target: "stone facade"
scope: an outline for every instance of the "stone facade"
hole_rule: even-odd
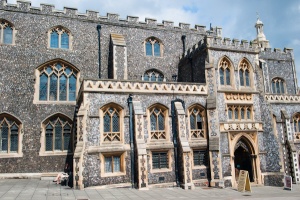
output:
[[[292,175],[294,183],[300,183],[299,164],[300,142],[300,98],[297,86],[293,49],[271,50],[262,32],[252,41],[222,38],[220,27],[206,31],[204,26],[197,25],[191,30],[189,24],[180,23],[178,27],[168,20],[158,24],[155,19],[147,19],[141,23],[137,17],[128,16],[125,20],[114,14],[100,17],[96,11],[87,11],[84,15],[72,8],[66,8],[62,11],[56,10],[53,5],[42,4],[40,8],[31,7],[30,1],[19,1],[14,6],[2,0],[0,4],[1,32],[10,27],[12,41],[7,45],[4,38],[0,38],[1,62],[0,91],[0,116],[1,140],[0,167],[0,177],[37,177],[53,176],[64,169],[66,162],[72,169],[75,188],[95,186],[150,188],[157,187],[179,186],[190,190],[197,186],[214,186],[237,187],[238,170],[248,170],[252,183],[281,186],[283,175]],[[263,24],[259,19],[254,26],[261,31]],[[68,129],[68,122],[73,127]],[[55,47],[56,36],[58,43]],[[72,99],[73,92],[76,98]]]

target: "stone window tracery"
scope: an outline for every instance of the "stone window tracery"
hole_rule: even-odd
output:
[[[252,106],[248,105],[228,105],[227,107],[227,111],[228,119],[231,120],[251,120],[252,118]]]
[[[39,75],[38,84],[39,89],[38,98],[39,101],[75,101],[76,99],[77,86],[78,72],[75,68],[69,65],[59,61],[56,61],[49,64],[43,66],[38,69],[38,77]]]
[[[239,72],[240,86],[250,87],[251,86],[251,82],[250,73],[251,72],[249,63],[246,61],[244,60],[240,63],[239,68]]]
[[[285,81],[283,79],[279,78],[275,78],[273,79],[272,80],[272,93],[277,94],[284,94],[285,92]]]
[[[0,20],[0,44],[13,44],[14,42],[14,35],[15,29],[13,25],[9,22],[7,20],[1,19]]]
[[[166,129],[165,125],[166,123],[167,113],[167,109],[163,108],[162,106],[156,105],[149,109],[150,127],[150,132],[151,134],[150,139],[153,140],[158,140],[167,139]]]
[[[227,58],[223,58],[220,62],[219,67],[220,85],[229,86],[231,85],[232,79],[231,81],[232,77],[231,79],[232,68],[228,59]]]
[[[161,57],[162,55],[162,44],[160,40],[154,37],[149,37],[151,38],[146,39],[145,44],[145,48],[146,56],[150,56]]]
[[[115,106],[111,105],[102,109],[103,115],[103,141],[106,142],[112,142],[117,141],[115,142],[120,142],[122,138],[121,137],[121,128],[120,123],[121,109]]]
[[[195,139],[206,138],[205,123],[205,111],[202,107],[198,106],[194,106],[189,109],[190,133],[191,139]]]
[[[293,116],[294,131],[295,133],[296,139],[300,139],[300,113],[298,113]]]
[[[142,76],[143,81],[158,82],[166,81],[164,79],[164,75],[160,72],[158,70],[152,69],[153,70],[149,70],[144,73],[143,78]]]
[[[21,127],[20,129],[21,124],[15,119],[7,114],[0,114],[0,154],[4,154],[19,153],[20,151],[19,143],[20,139],[20,133]]]
[[[56,115],[52,117],[51,117],[43,123],[45,138],[45,147],[44,151],[47,152],[55,152],[59,151],[62,152],[66,152],[70,150],[69,145],[70,145],[71,133],[72,122],[68,119],[65,117],[61,115]]]
[[[57,26],[53,28],[49,31],[49,47],[52,48],[70,49],[70,43],[71,35],[70,31],[65,28],[61,26]]]

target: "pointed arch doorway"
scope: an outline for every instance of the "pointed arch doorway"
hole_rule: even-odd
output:
[[[243,170],[244,170],[248,171],[250,182],[254,182],[253,173],[253,164],[252,160],[253,154],[249,148],[245,143],[243,140],[239,140],[235,146],[234,157],[234,163],[235,167],[238,171]]]
[[[237,183],[240,169],[241,170],[247,170],[249,173],[250,182],[252,182],[256,184],[262,184],[260,165],[260,160],[258,154],[258,142],[257,133],[241,133],[231,132],[230,134],[229,132],[230,144],[230,149],[232,176],[232,185],[233,187],[237,187]]]

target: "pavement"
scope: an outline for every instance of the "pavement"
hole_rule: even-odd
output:
[[[300,200],[300,185],[293,185],[292,190],[285,190],[281,187],[272,187],[268,186],[252,187],[252,191],[243,193],[231,188],[226,188],[222,189],[218,188],[205,188],[197,187],[193,190],[184,190],[180,188],[152,188],[148,190],[141,190],[125,188],[105,189],[97,189],[97,187],[86,188],[83,190],[72,189],[67,186],[58,185],[49,180],[27,179],[0,179],[0,200],[9,200],[13,199],[22,200],[96,200],[113,200],[117,199],[122,200],[166,200],[170,199],[177,200],[175,199],[192,200],[196,199],[221,200],[242,200],[246,199],[267,200]]]

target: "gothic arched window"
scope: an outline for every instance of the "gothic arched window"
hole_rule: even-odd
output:
[[[231,78],[232,68],[228,59],[227,58],[223,58],[220,62],[219,67],[220,85],[230,86],[231,84]]]
[[[250,65],[245,59],[240,63],[239,68],[239,74],[240,86],[250,87],[251,85],[251,81],[250,74],[251,70]]]
[[[152,37],[148,38],[145,42],[145,48],[146,56],[152,56],[161,57],[162,55],[162,44],[159,39],[155,38],[156,37]]]
[[[106,106],[101,109],[103,117],[103,142],[112,142],[116,141],[118,142],[122,141],[121,129],[122,111],[121,107],[114,104],[111,104]]]
[[[13,44],[14,40],[13,38],[14,36],[14,32],[15,30],[12,24],[9,22],[3,19],[0,19],[0,44]]]
[[[19,153],[20,151],[20,147],[19,147],[21,123],[13,117],[7,114],[0,114],[0,155],[4,153],[5,154],[15,153]]]
[[[69,65],[59,61],[55,61],[51,63],[39,68],[39,95],[38,97],[39,101],[76,101],[76,87],[77,83],[78,71],[73,67]]]
[[[59,26],[52,28],[49,32],[49,47],[52,48],[70,49],[70,42],[71,36],[70,31],[63,27]]]
[[[272,80],[272,93],[277,94],[284,94],[285,92],[285,83],[283,79],[279,78],[275,78],[273,79]]]
[[[54,115],[46,120],[43,124],[45,137],[45,143],[44,147],[45,147],[44,151],[48,152],[63,151],[67,151],[72,148],[69,147],[70,144],[71,132],[72,123],[71,120],[61,115]]]
[[[205,123],[205,111],[202,107],[198,106],[194,106],[189,109],[190,133],[192,139],[202,138],[206,138]]]
[[[167,114],[167,109],[162,106],[158,105],[154,105],[149,109],[150,127],[151,137],[149,138],[156,140],[163,139],[167,139],[166,128],[166,120],[168,115]]]
[[[152,69],[147,71],[146,71],[143,76],[144,77],[142,77],[144,81],[159,82],[165,81],[164,80],[164,75],[160,72],[158,70]]]

